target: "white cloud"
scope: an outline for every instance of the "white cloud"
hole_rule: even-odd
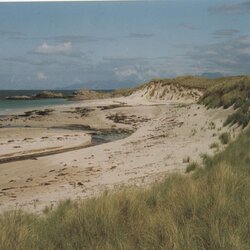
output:
[[[38,72],[37,75],[37,80],[43,81],[41,80],[47,80],[48,78],[44,73],[40,72]]]
[[[144,80],[156,77],[160,76],[159,75],[159,73],[154,67],[150,66],[145,66],[138,64],[134,65],[125,66],[118,68],[114,68],[113,73],[114,71],[115,76],[118,77],[119,80],[131,79],[135,79],[138,81],[144,81]]]
[[[227,14],[239,14],[246,13],[250,11],[250,1],[248,0],[238,3],[231,3],[227,4],[219,5],[209,8],[209,11],[216,13]]]
[[[135,69],[131,68],[115,68],[114,71],[115,75],[122,78],[125,78],[132,75],[135,75],[139,72]]]
[[[50,45],[45,42],[43,44],[38,46],[35,50],[36,53],[49,55],[53,54],[62,55],[70,55],[72,52],[72,46],[71,42],[68,42],[55,45]]]
[[[195,63],[199,62],[199,67],[201,64],[204,70],[204,67],[206,71],[219,71],[225,74],[235,75],[236,74],[249,74],[250,62],[250,36],[242,36],[222,42],[194,47],[193,50],[186,53],[187,58],[191,59],[191,62]]]

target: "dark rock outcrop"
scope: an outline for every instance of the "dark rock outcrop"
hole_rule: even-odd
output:
[[[98,99],[102,99],[111,97],[111,95],[110,93],[100,92],[92,90],[84,89],[80,89],[82,90],[75,91],[72,96],[70,96],[71,99],[76,100],[85,100]]]

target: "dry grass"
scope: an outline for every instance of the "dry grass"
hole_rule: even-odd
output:
[[[203,96],[199,102],[205,105],[210,108],[219,107],[227,108],[233,106],[236,110],[233,114],[229,116],[224,125],[229,125],[238,124],[245,127],[249,124],[250,120],[250,76],[242,76],[240,77],[234,77],[220,78],[222,80],[216,79],[213,85],[207,89]]]
[[[250,144],[250,128],[243,135],[239,136],[237,140],[229,145],[226,150],[212,157],[204,156],[204,167],[200,167],[191,175],[173,174],[162,182],[151,186],[148,190],[134,189],[127,189],[113,194],[105,193],[99,198],[88,200],[80,203],[68,201],[63,202],[54,210],[47,209],[43,217],[18,211],[6,213],[0,216],[0,249],[93,249],[228,249],[250,249],[250,158],[249,154]]]
[[[231,138],[230,134],[227,132],[222,133],[219,137],[219,138],[222,144],[228,144],[230,142]]]

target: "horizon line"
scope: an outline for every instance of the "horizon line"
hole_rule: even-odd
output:
[[[54,3],[52,2],[151,2],[156,1],[154,2],[160,1],[164,1],[162,0],[0,0],[0,3],[26,3],[33,2],[37,3],[48,2]],[[166,0],[169,1],[171,0]]]

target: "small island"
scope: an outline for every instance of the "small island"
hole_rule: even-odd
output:
[[[59,92],[46,91],[42,91],[35,95],[31,95],[29,96],[25,95],[21,95],[9,96],[5,97],[5,99],[10,100],[30,100],[41,99],[45,99],[62,98],[67,98],[67,96],[64,96],[63,93]]]

